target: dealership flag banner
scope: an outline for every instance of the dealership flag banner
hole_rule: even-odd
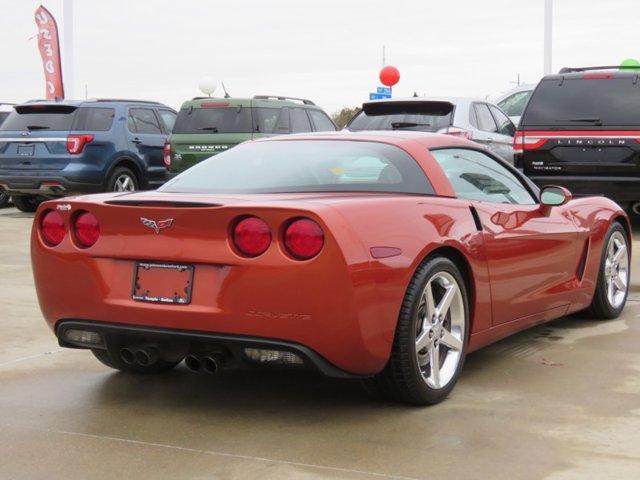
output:
[[[59,38],[57,24],[54,18],[48,10],[41,5],[35,12],[35,19],[38,29],[38,46],[42,59],[46,83],[46,99],[64,99],[64,94],[59,43]]]

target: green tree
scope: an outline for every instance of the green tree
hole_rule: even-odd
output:
[[[360,109],[359,107],[343,107],[340,111],[332,113],[331,116],[338,129],[343,129],[349,121]]]

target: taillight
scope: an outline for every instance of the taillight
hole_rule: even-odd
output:
[[[94,136],[90,134],[74,134],[67,136],[67,149],[70,154],[78,154],[82,153],[85,145],[93,141]]]
[[[547,141],[547,139],[534,136],[533,135],[529,136],[525,135],[525,132],[516,132],[513,139],[513,146],[514,154],[520,154],[527,150],[535,150],[539,148],[544,145]]]
[[[269,227],[265,221],[257,217],[245,217],[236,224],[233,230],[233,243],[240,253],[249,257],[255,257],[265,252],[271,243],[272,236]]]
[[[171,165],[171,146],[169,142],[170,141],[165,141],[165,143],[163,149],[163,160],[166,167],[170,167]]]
[[[40,225],[40,230],[45,243],[50,246],[56,246],[60,244],[66,235],[66,228],[62,215],[56,211],[51,210],[43,215]]]
[[[76,218],[74,224],[74,232],[77,243],[82,247],[86,248],[90,247],[96,243],[100,236],[100,227],[97,219],[91,212],[81,212]]]
[[[472,139],[472,132],[468,130],[462,128],[454,127],[449,127],[442,133],[446,133],[445,134],[470,140]]]
[[[324,242],[324,234],[322,228],[313,220],[306,218],[300,218],[289,224],[284,233],[284,243],[286,248],[290,255],[299,260],[306,260],[315,257],[322,249]]]

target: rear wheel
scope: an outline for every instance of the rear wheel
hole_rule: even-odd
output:
[[[138,364],[129,364],[123,361],[119,354],[112,349],[91,349],[92,353],[100,362],[109,367],[118,370],[128,373],[145,374],[156,374],[165,372],[171,370],[180,363],[182,359],[171,362],[159,359],[151,365],[145,366]]]
[[[630,267],[630,261],[628,239],[626,232],[620,223],[614,222],[609,228],[605,239],[595,293],[591,304],[586,313],[593,318],[610,319],[618,317],[622,311],[626,303],[629,285]]]
[[[415,273],[404,299],[396,330],[391,356],[384,370],[368,382],[368,387],[388,398],[420,405],[439,403],[451,392],[458,378],[464,362],[467,343],[469,316],[468,298],[465,283],[459,268],[449,258],[435,257],[424,262]]]
[[[11,196],[11,199],[15,207],[19,210],[23,212],[35,212],[40,204],[43,200],[40,196],[26,195],[17,195],[15,196]]]
[[[9,203],[10,197],[2,187],[0,187],[0,208],[2,208],[6,207]]]
[[[132,192],[139,189],[139,184],[136,176],[129,168],[123,167],[117,167],[110,175],[107,184],[107,191],[114,192]]]

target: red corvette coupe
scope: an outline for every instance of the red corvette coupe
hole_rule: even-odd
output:
[[[379,392],[402,401],[428,405],[442,400],[454,387],[467,353],[525,328],[581,310],[601,319],[619,316],[626,302],[630,270],[630,228],[626,214],[611,200],[596,197],[573,199],[567,189],[551,186],[539,190],[519,172],[474,143],[450,136],[409,132],[345,133],[280,137],[246,143],[215,156],[181,174],[154,192],[100,194],[44,202],[37,212],[32,235],[32,260],[39,302],[46,319],[63,347],[90,349],[102,363],[125,372],[146,373],[167,371],[184,360],[190,369],[212,372],[239,362],[309,367],[332,377],[360,377]]]

